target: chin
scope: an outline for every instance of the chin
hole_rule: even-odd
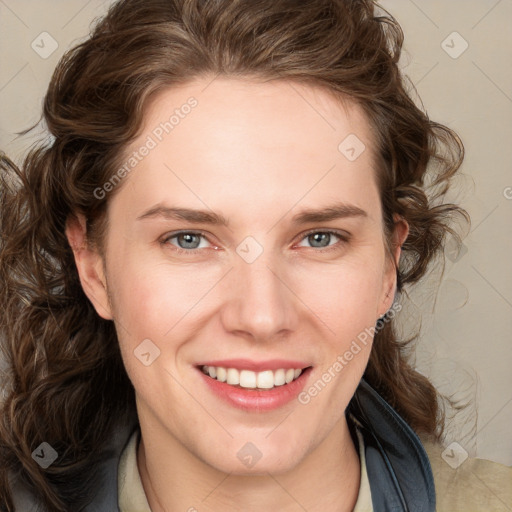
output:
[[[296,465],[300,463],[300,456],[296,448],[283,452],[282,447],[272,445],[267,442],[265,445],[254,442],[249,441],[233,443],[237,446],[221,449],[221,453],[209,454],[208,458],[203,458],[204,462],[221,472],[239,476],[263,476],[269,473],[274,474],[284,473],[293,469]]]

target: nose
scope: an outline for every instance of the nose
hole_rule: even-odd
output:
[[[299,317],[300,301],[294,294],[290,273],[286,271],[284,262],[279,262],[264,252],[259,258],[251,263],[246,262],[241,258],[236,262],[235,267],[230,273],[230,280],[226,287],[227,299],[224,304],[221,315],[223,325],[227,332],[259,342],[273,341],[277,338],[283,337],[296,329]]]

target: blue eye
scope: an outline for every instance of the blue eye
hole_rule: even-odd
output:
[[[192,256],[197,254],[198,250],[208,248],[210,243],[205,232],[185,231],[170,234],[160,241],[161,245],[171,245],[176,253]],[[349,239],[349,235],[333,230],[312,230],[302,236],[301,242],[308,240],[309,246],[299,245],[301,247],[308,247],[312,249],[319,249],[315,252],[325,252],[333,250],[339,250]],[[332,243],[334,237],[341,241],[337,243]],[[176,240],[176,243],[171,241]],[[211,246],[215,249],[217,247]]]
[[[194,250],[203,248],[206,246],[200,246],[201,242],[200,238],[206,239],[206,235],[201,232],[183,231],[171,235],[162,240],[162,244],[169,242],[175,238],[178,242],[179,246],[172,244],[177,252],[184,253],[190,253]]]
[[[348,237],[344,236],[340,233],[336,231],[330,230],[321,231],[317,230],[313,230],[305,234],[302,240],[307,240],[311,244],[310,248],[326,249],[324,250],[338,249],[339,246],[348,241]],[[342,243],[342,244],[331,244],[333,236],[342,241]]]
[[[335,234],[331,232],[322,232],[318,231],[305,236],[304,240],[307,240],[313,247],[318,248],[322,248],[330,246],[330,242],[332,238]]]

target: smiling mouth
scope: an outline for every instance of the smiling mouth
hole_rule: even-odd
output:
[[[298,378],[306,370],[312,367],[302,368],[282,368],[275,370],[266,370],[258,372],[247,370],[241,370],[234,368],[229,368],[218,366],[211,366],[203,365],[198,367],[201,371],[213,379],[227,384],[235,388],[251,390],[269,390],[281,386],[285,386]]]

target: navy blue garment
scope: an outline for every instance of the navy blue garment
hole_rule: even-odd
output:
[[[347,409],[348,416],[353,415],[364,438],[365,456],[374,512],[435,512],[436,502],[434,481],[429,459],[418,436],[396,412],[366,381],[362,379]]]

